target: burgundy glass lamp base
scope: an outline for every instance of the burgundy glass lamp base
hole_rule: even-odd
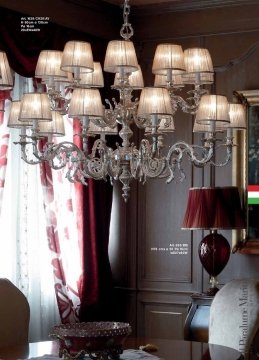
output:
[[[214,296],[219,289],[217,287],[217,277],[225,267],[228,262],[230,256],[231,250],[230,246],[226,238],[219,234],[218,234],[216,230],[213,230],[212,233],[204,237],[202,241],[200,242],[198,251],[200,260],[203,266],[210,276],[211,287],[207,290],[206,294],[209,295]]]

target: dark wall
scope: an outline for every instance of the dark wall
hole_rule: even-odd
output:
[[[204,291],[208,288],[208,275],[204,272],[198,259],[197,247],[204,234],[200,231],[180,230],[187,200],[188,190],[191,186],[208,186],[211,182],[211,168],[200,169],[194,168],[186,161],[184,165],[186,176],[186,181],[167,184],[162,180],[153,180],[144,185],[137,185],[128,205],[118,204],[115,213],[120,222],[111,235],[111,258],[115,281],[117,287],[115,301],[117,308],[121,310],[121,319],[124,310],[128,313],[128,318],[138,335],[157,336],[171,338],[181,338],[183,334],[182,330],[191,294]],[[158,11],[151,7],[148,11],[136,10],[132,21],[146,85],[153,85],[151,70],[153,56],[157,43],[170,42],[180,44],[185,48],[195,46],[206,47],[210,51],[216,72],[215,83],[210,91],[227,96],[229,100],[233,100],[233,90],[252,89],[259,89],[259,2],[253,5],[228,6],[203,9],[188,9],[175,12],[162,7]],[[259,276],[258,255],[245,255],[237,253],[231,255],[229,263],[219,277],[220,286],[234,278]],[[183,140],[190,143],[193,139],[192,128],[192,117],[178,111],[175,117],[176,132],[167,138],[168,143]],[[232,163],[215,170],[215,184],[219,186],[232,184]],[[167,251],[171,244],[184,244],[188,250],[186,255],[174,255]],[[232,231],[224,231],[224,235],[232,244]],[[120,197],[119,189],[115,196]],[[243,171],[240,167],[236,171]]]

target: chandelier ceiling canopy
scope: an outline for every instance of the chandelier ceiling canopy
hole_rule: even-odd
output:
[[[78,181],[87,185],[87,178],[118,180],[122,183],[123,198],[126,202],[129,197],[130,185],[133,179],[143,182],[150,178],[166,178],[168,183],[176,178],[182,180],[185,176],[182,167],[182,160],[185,154],[195,166],[202,167],[209,163],[218,166],[223,166],[230,161],[233,144],[232,129],[245,129],[246,123],[245,108],[240,104],[229,104],[225,96],[211,95],[202,86],[214,83],[214,73],[212,61],[208,50],[203,48],[192,48],[183,50],[180,45],[168,43],[158,45],[153,59],[152,72],[154,76],[154,86],[145,88],[142,74],[133,43],[130,39],[133,35],[133,29],[128,19],[130,12],[129,0],[124,0],[123,11],[123,23],[120,33],[122,40],[113,40],[108,43],[103,69],[107,72],[114,73],[114,83],[111,88],[118,91],[118,97],[110,101],[106,99],[104,107],[99,89],[104,87],[104,82],[101,63],[94,62],[90,43],[82,41],[67,41],[63,51],[49,50],[41,50],[35,71],[35,77],[40,79],[46,91],[23,94],[21,100],[12,102],[8,126],[20,128],[20,143],[23,160],[30,164],[36,164],[46,161],[54,169],[68,168],[66,176],[72,182]],[[178,109],[195,116],[193,131],[203,133],[203,141],[201,145],[189,144],[181,140],[166,148],[163,140],[165,135],[175,130],[173,117]],[[72,142],[63,142],[58,138],[64,136],[64,115],[80,119],[81,127],[82,149]],[[9,91],[13,86],[13,80],[6,55],[2,50],[0,54],[0,89]],[[143,136],[138,147],[130,141],[136,128],[143,129]],[[106,136],[117,134],[120,140],[113,149],[106,144]],[[215,164],[215,154],[218,147],[225,148],[225,159]],[[179,94],[183,87],[192,85],[192,90],[188,91],[186,100]],[[218,144],[217,136],[219,132],[226,134],[225,139]],[[88,142],[89,135],[97,137],[91,149]],[[43,149],[39,143],[44,137],[48,138]],[[141,91],[139,99],[134,94]]]

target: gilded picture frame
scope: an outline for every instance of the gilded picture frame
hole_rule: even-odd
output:
[[[233,252],[237,251],[244,254],[259,254],[259,192],[256,190],[259,190],[259,90],[244,90],[234,92],[234,96],[239,103],[243,103],[247,109],[247,131],[236,131],[235,137],[237,146],[234,147],[233,154],[233,160],[232,173],[233,185],[238,186],[240,190],[240,193],[246,216],[246,229],[239,231],[233,231]]]

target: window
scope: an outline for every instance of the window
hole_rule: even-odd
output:
[[[0,227],[2,236],[0,238],[0,276],[5,277],[12,281],[25,295],[29,302],[31,311],[30,330],[29,340],[32,341],[47,339],[52,326],[60,322],[54,289],[54,282],[53,273],[47,239],[46,228],[46,218],[43,206],[43,195],[40,177],[40,169],[39,165],[29,165],[21,160],[20,146],[14,144],[13,142],[19,140],[19,130],[15,129],[7,129],[10,133],[8,152],[8,160],[6,170],[5,183],[1,207],[0,220]],[[5,119],[8,117],[10,102],[6,101]]]

